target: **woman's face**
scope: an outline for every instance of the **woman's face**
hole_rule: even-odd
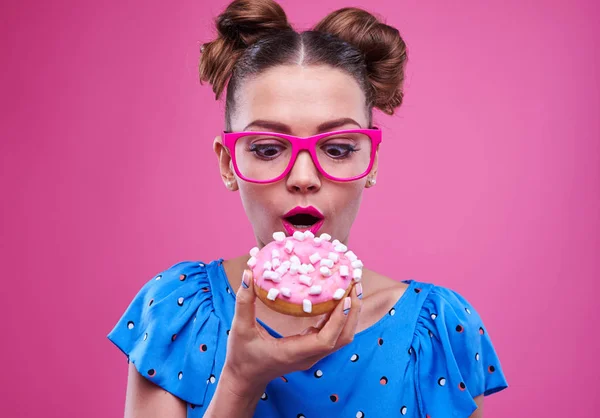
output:
[[[314,135],[320,133],[318,126],[328,122],[350,119],[357,123],[346,120],[328,127],[326,131],[349,129],[369,128],[365,104],[365,97],[358,84],[350,75],[328,66],[318,66],[304,67],[291,65],[275,67],[241,85],[236,100],[236,108],[231,121],[232,131],[263,131],[285,133],[302,137]],[[286,230],[305,229],[296,222],[299,218],[285,218],[291,209],[313,207],[324,217],[316,235],[326,232],[342,242],[347,243],[350,230],[358,211],[363,191],[367,184],[367,178],[374,178],[377,170],[377,158],[369,176],[352,182],[336,182],[323,177],[314,164],[309,153],[305,151],[300,152],[289,174],[277,183],[259,184],[244,181],[235,175],[229,154],[217,136],[214,146],[220,161],[221,174],[225,182],[230,181],[230,189],[239,190],[245,211],[253,227],[255,236],[260,247],[271,241],[273,232]]]

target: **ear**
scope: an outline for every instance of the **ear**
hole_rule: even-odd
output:
[[[225,183],[225,185],[229,190],[234,191],[238,189],[237,182],[233,168],[231,157],[229,151],[223,144],[221,136],[217,136],[213,143],[213,149],[217,156],[219,164],[219,168],[223,182]]]
[[[366,178],[365,188],[369,188],[374,186],[376,184],[376,180],[378,168],[378,164],[379,144],[375,155],[373,166],[370,171]]]

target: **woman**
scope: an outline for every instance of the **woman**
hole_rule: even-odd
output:
[[[414,281],[399,282],[367,269],[351,293],[349,314],[344,315],[341,303],[326,317],[297,318],[277,314],[255,299],[251,271],[245,269],[248,255],[229,260],[179,262],[151,279],[141,290],[108,336],[130,359],[125,416],[154,417],[360,417],[482,417],[483,396],[507,387],[500,365],[480,317],[464,298],[448,289]],[[365,188],[376,185],[379,130],[372,125],[373,107],[391,115],[402,102],[406,47],[398,31],[360,9],[348,8],[331,13],[311,31],[297,33],[291,28],[281,7],[271,0],[235,0],[217,19],[218,38],[202,46],[200,80],[211,83],[218,99],[227,86],[225,119],[226,131],[213,142],[223,181],[228,190],[238,191],[260,248],[271,241],[274,231],[306,230],[320,222],[318,233],[328,233],[346,244]],[[293,146],[281,134],[302,138],[330,132],[312,150],[301,150],[293,160]],[[293,208],[305,213],[287,216]]]

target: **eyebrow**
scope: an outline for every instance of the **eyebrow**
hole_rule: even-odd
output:
[[[250,126],[257,127],[271,131],[287,134],[291,134],[291,128],[286,124],[279,122],[264,120],[255,120],[246,126],[242,131],[247,131]],[[320,124],[317,128],[317,133],[325,132],[349,124],[355,125],[359,128],[362,128],[360,124],[351,118],[338,118],[340,119],[331,120]]]

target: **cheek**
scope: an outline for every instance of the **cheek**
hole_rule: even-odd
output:
[[[278,216],[282,210],[281,205],[281,198],[283,191],[277,190],[273,187],[255,185],[246,183],[240,183],[238,191],[246,214],[254,227],[261,225],[269,228],[273,221]],[[279,201],[276,197],[280,197]]]
[[[353,184],[344,185],[333,190],[329,194],[331,198],[333,212],[341,219],[342,219],[346,222],[352,223],[358,212],[362,197],[362,192],[363,190],[362,183],[358,184],[352,183]]]
[[[258,188],[254,185],[246,183],[240,183],[239,186],[239,194],[244,208],[246,212],[251,219],[253,218],[253,213],[259,214],[265,211],[266,206],[267,208],[268,196],[265,196],[265,191]]]

